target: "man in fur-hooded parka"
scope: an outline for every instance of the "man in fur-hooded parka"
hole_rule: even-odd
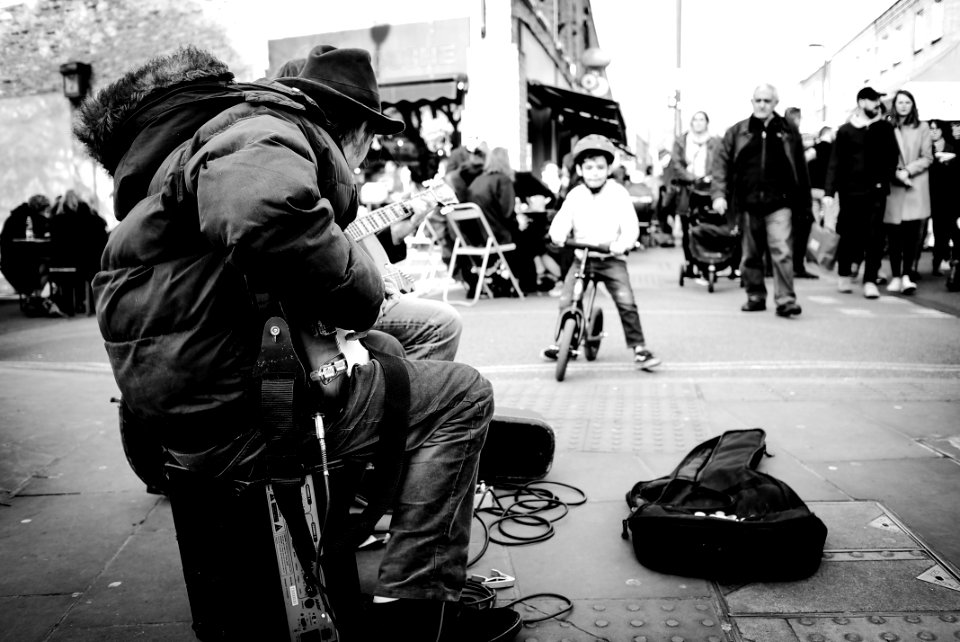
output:
[[[303,93],[275,83],[237,85],[223,63],[197,49],[188,48],[155,60],[118,80],[83,105],[75,132],[115,179],[115,212],[120,223],[110,235],[94,285],[100,329],[125,404],[144,422],[163,422],[165,446],[196,453],[248,432],[253,367],[259,351],[263,320],[254,293],[268,292],[283,303],[286,317],[294,323],[321,320],[325,325],[362,330],[376,323],[383,298],[383,282],[375,265],[341,230],[356,217],[357,201],[352,173],[338,145],[322,126],[324,113]]]

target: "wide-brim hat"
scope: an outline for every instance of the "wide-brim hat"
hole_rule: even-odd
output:
[[[390,135],[400,133],[404,128],[404,122],[383,116],[376,78],[372,66],[369,51],[357,48],[338,48],[327,45],[313,47],[298,76],[277,78],[279,82],[298,89],[315,100],[321,107],[332,100],[341,107],[355,107],[362,111],[373,133]]]

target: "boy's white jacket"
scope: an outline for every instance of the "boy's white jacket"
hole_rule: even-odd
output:
[[[622,254],[633,247],[639,235],[639,226],[632,200],[627,190],[620,184],[609,179],[595,195],[582,183],[570,191],[550,226],[549,233],[552,242],[561,246],[573,231],[573,240],[582,243],[596,245],[608,244],[614,254]]]

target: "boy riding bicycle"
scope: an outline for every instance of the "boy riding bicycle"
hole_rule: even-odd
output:
[[[614,145],[605,137],[598,135],[589,135],[578,141],[573,150],[575,169],[582,182],[570,191],[550,226],[549,235],[552,242],[560,246],[572,234],[574,240],[580,243],[609,246],[611,255],[600,258],[591,257],[587,263],[587,271],[604,284],[616,305],[624,331],[627,345],[634,353],[634,361],[641,369],[650,370],[662,362],[646,348],[639,316],[624,256],[635,244],[639,234],[637,217],[628,192],[623,186],[607,179],[616,153]],[[570,304],[575,278],[575,270],[567,271],[560,299],[560,310]],[[556,360],[560,348],[555,343],[540,352],[545,359]]]

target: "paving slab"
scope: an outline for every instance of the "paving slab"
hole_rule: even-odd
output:
[[[86,591],[159,501],[156,497],[139,492],[101,495],[61,495],[12,498],[9,506],[0,509],[0,539],[4,544],[0,549],[0,596],[69,594]]]
[[[72,595],[34,595],[32,596],[0,597],[0,642],[37,642],[44,640],[78,598]]]
[[[189,623],[178,623],[167,624],[143,624],[124,626],[100,627],[84,629],[72,628],[58,629],[48,638],[49,642],[126,642],[130,641],[147,642],[196,642],[197,638]]]
[[[960,435],[960,410],[956,403],[948,401],[906,401],[896,403],[868,404],[860,403],[854,404],[856,411],[862,416],[883,425],[887,425],[914,438],[935,436]]]
[[[626,511],[625,494],[639,480],[652,478],[652,471],[641,459],[634,455],[625,453],[607,453],[564,451],[556,454],[551,472],[546,476],[545,481],[553,481],[571,485],[583,491],[590,502],[607,501],[621,502]],[[542,486],[565,501],[578,501],[577,493],[561,486],[543,484]]]
[[[775,454],[782,449],[804,462],[832,459],[855,458],[859,460],[906,458],[930,458],[933,454],[909,437],[889,427],[861,417],[840,405],[815,402],[774,403],[727,404],[728,410],[747,424],[760,426],[767,430],[769,450]]]
[[[126,460],[117,426],[98,428],[87,436],[70,451],[57,458],[34,475],[30,483],[20,492],[21,496],[75,493],[140,492],[144,491],[144,483],[136,477]]]
[[[622,519],[626,516],[623,502],[589,502],[572,510],[570,514],[556,525],[556,533],[552,539],[532,545],[512,548],[510,554],[522,595],[544,592],[559,593],[573,600],[588,599],[669,598],[709,597],[712,590],[708,581],[660,574],[644,568],[637,560],[630,542],[620,538]]]
[[[863,500],[870,499],[879,501],[903,523],[908,524],[912,533],[934,551],[956,567],[960,567],[960,539],[957,535],[957,526],[960,522],[960,503],[956,498],[960,497],[960,465],[950,458],[925,458],[919,459],[876,461],[855,461],[817,462],[811,465],[815,471],[854,498]]]
[[[960,592],[917,579],[937,563],[929,557],[925,559],[913,559],[824,561],[816,574],[808,579],[794,582],[754,584],[724,590],[724,597],[732,617],[744,614],[780,614],[784,615],[838,613],[865,614],[951,612],[960,611]]]
[[[126,626],[140,624],[166,624],[192,621],[186,592],[170,505],[166,499],[162,499],[116,555],[107,565],[65,620],[63,626],[69,629],[81,629]]]

